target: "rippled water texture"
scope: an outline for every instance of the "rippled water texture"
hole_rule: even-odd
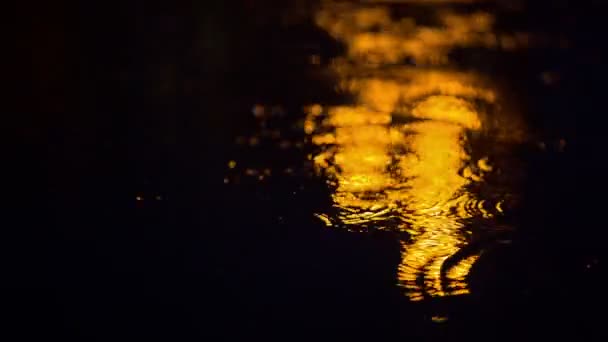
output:
[[[392,16],[388,4],[371,6],[327,2],[316,14],[316,23],[336,39],[346,44],[346,55],[332,60],[331,68],[338,76],[339,91],[352,95],[352,103],[335,106],[309,105],[304,128],[318,151],[311,157],[318,176],[325,177],[332,190],[333,209],[315,214],[329,226],[353,231],[384,230],[403,232],[401,262],[398,268],[398,281],[413,302],[429,297],[468,294],[467,276],[484,249],[470,246],[476,237],[492,231],[510,229],[500,223],[506,207],[512,206],[517,194],[507,169],[515,167],[512,161],[505,161],[509,147],[523,137],[523,129],[514,115],[501,109],[501,94],[484,75],[457,70],[450,63],[448,54],[453,48],[479,46],[486,48],[514,49],[526,44],[525,38],[498,34],[493,31],[493,15],[483,12],[458,14],[443,7],[434,12],[436,26],[416,25],[416,18]]]
[[[485,11],[458,11],[453,1],[423,1],[425,10],[415,15],[400,6],[405,2],[382,2],[350,3],[329,1],[322,4],[313,15],[316,25],[345,47],[344,53],[328,61],[323,73],[331,75],[337,101],[331,104],[311,102],[304,105],[303,122],[291,122],[283,106],[259,104],[253,106],[253,115],[259,120],[260,130],[254,137],[238,137],[237,144],[251,147],[276,145],[280,150],[264,152],[264,159],[289,160],[279,171],[269,169],[278,162],[253,161],[256,167],[229,162],[229,169],[242,170],[242,179],[254,179],[262,183],[271,177],[286,175],[303,180],[311,176],[325,183],[332,203],[313,214],[329,228],[364,234],[371,231],[385,231],[399,239],[401,247],[401,261],[395,271],[396,282],[410,300],[417,301],[437,297],[469,294],[469,274],[484,251],[500,243],[509,243],[512,230],[510,211],[518,206],[524,171],[513,150],[527,140],[526,126],[512,103],[513,94],[504,94],[501,82],[484,73],[462,68],[450,60],[450,53],[456,49],[480,48],[501,51],[527,48],[529,35],[499,32],[494,28],[495,16]],[[300,151],[309,158],[297,162],[290,151]],[[273,117],[283,121],[278,127],[267,122]],[[225,178],[226,183],[241,182],[236,178]],[[314,64],[319,65],[319,56],[313,55]]]

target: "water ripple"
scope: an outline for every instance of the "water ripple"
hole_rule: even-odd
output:
[[[316,215],[330,227],[345,227],[350,231],[387,230],[406,233],[402,241],[402,259],[398,268],[397,277],[407,296],[414,301],[436,296],[468,294],[467,276],[483,250],[470,248],[473,231],[497,224],[497,218],[505,215],[505,200],[514,198],[513,188],[500,186],[502,179],[508,176],[492,163],[501,156],[492,152],[492,146],[476,146],[474,136],[495,130],[501,99],[500,92],[479,74],[450,69],[448,54],[454,47],[479,46],[491,48],[506,48],[501,42],[510,38],[493,30],[494,16],[484,12],[461,15],[443,8],[437,12],[438,26],[417,26],[413,18],[392,18],[387,7],[326,3],[316,15],[317,24],[348,46],[347,55],[334,60],[332,67],[340,79],[338,90],[355,96],[353,103],[324,107],[319,104],[310,105],[304,127],[317,151],[312,157],[317,175],[326,178],[332,189],[333,210]],[[521,133],[521,127],[512,116],[510,126],[514,137]],[[401,63],[407,57],[413,57],[418,66]],[[525,45],[523,41],[507,45],[512,49]],[[494,145],[509,145],[505,141],[495,140]]]

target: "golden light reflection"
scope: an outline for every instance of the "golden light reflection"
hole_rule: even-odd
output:
[[[399,280],[412,300],[422,299],[425,295],[436,296],[466,293],[466,276],[478,255],[459,261],[442,277],[445,261],[459,251],[468,242],[463,221],[474,216],[489,217],[494,215],[484,208],[483,202],[466,190],[466,186],[475,180],[482,181],[483,173],[493,170],[486,157],[473,163],[480,166],[477,174],[465,166],[471,162],[465,148],[465,131],[482,129],[481,117],[470,99],[444,95],[433,95],[412,105],[410,119],[419,119],[402,125],[391,124],[391,108],[384,112],[366,109],[365,96],[359,97],[361,105],[331,107],[324,118],[315,115],[322,124],[312,138],[312,142],[324,148],[312,158],[318,171],[326,176],[334,186],[333,201],[339,212],[335,220],[353,230],[365,228],[372,224],[382,230],[391,218],[399,218],[394,229],[407,231],[412,238],[410,242],[403,242],[402,262],[398,271]],[[325,214],[319,216],[329,226],[333,225],[331,218]]]
[[[467,140],[468,133],[483,131],[486,116],[485,107],[497,104],[496,90],[485,84],[474,73],[396,65],[409,56],[433,65],[447,63],[447,54],[453,47],[478,45],[492,47],[499,41],[493,30],[494,17],[482,12],[462,16],[446,11],[436,13],[440,24],[435,27],[418,27],[413,18],[393,19],[385,6],[368,7],[343,3],[324,6],[316,16],[317,24],[348,45],[348,59],[336,59],[332,66],[341,79],[339,89],[355,96],[354,104],[321,108],[318,104],[308,107],[304,129],[318,149],[311,157],[317,172],[325,177],[333,190],[332,198],[336,212],[315,214],[327,225],[357,231],[372,229],[390,229],[407,232],[408,238],[402,241],[402,259],[397,271],[399,283],[413,302],[427,297],[468,294],[467,276],[481,252],[469,252],[465,258],[458,254],[470,241],[470,223],[473,218],[489,219],[502,214],[501,200],[483,199],[470,190],[471,184],[483,184],[486,175],[495,169],[487,156],[472,157]],[[369,67],[370,61],[386,67]]]
[[[479,11],[467,14],[461,14],[445,9],[436,11],[434,20],[438,23],[434,26],[421,26],[416,24],[416,19],[407,17],[393,20],[388,6],[366,6],[350,3],[335,3],[329,2],[317,12],[315,19],[318,26],[322,27],[335,38],[346,42],[348,49],[348,57],[363,60],[372,63],[400,63],[406,58],[413,58],[418,63],[435,65],[448,63],[447,53],[455,47],[467,47],[476,46],[490,48],[515,49],[529,44],[527,35],[520,33],[514,34],[496,33],[494,29],[494,16],[484,11]],[[417,2],[437,3],[449,1],[418,1]]]

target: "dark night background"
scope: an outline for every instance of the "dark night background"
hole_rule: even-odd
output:
[[[522,149],[528,175],[524,191],[526,201],[517,214],[518,228],[511,246],[490,251],[472,272],[473,296],[420,304],[409,303],[393,285],[394,267],[400,261],[397,241],[384,234],[354,234],[326,229],[309,213],[323,204],[320,185],[309,179],[298,197],[289,196],[300,184],[271,184],[262,196],[254,185],[227,189],[222,182],[227,162],[234,155],[233,138],[251,128],[251,104],[280,102],[288,109],[307,99],[329,101],[329,81],[307,73],[299,57],[305,46],[314,46],[325,60],[342,51],[340,45],[302,19],[286,30],[281,14],[310,2],[282,1],[126,1],[120,2],[19,1],[10,20],[3,74],[8,91],[2,112],[9,128],[9,149],[5,222],[2,237],[5,326],[6,341],[49,339],[83,341],[149,340],[239,340],[261,338],[289,340],[301,338],[451,340],[528,340],[568,335],[579,340],[605,340],[605,282],[602,277],[607,261],[604,250],[605,139],[604,134],[606,62],[604,51],[606,5],[599,1],[528,1],[524,14],[504,20],[503,25],[565,36],[573,43],[569,50],[538,50],[519,52],[493,72],[510,76],[514,88],[522,94],[528,124],[541,136],[569,141],[565,152],[537,154]],[[547,89],[530,81],[547,69],[561,74],[560,85]],[[441,326],[428,319],[439,311],[451,317]],[[499,65],[508,58],[481,51]]]

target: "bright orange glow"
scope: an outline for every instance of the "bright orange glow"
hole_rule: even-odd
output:
[[[469,223],[473,218],[490,219],[503,212],[501,199],[485,200],[470,190],[470,186],[484,184],[486,175],[496,170],[487,156],[472,156],[468,148],[467,133],[484,131],[486,122],[485,108],[499,103],[496,91],[473,73],[393,65],[412,55],[417,61],[433,65],[448,63],[447,54],[452,48],[462,46],[496,46],[500,38],[493,32],[494,18],[484,11],[463,16],[445,11],[437,13],[441,27],[418,27],[413,19],[393,20],[385,7],[369,7],[343,3],[326,5],[316,15],[316,23],[336,38],[345,42],[348,48],[347,58],[333,60],[333,68],[340,78],[339,89],[353,95],[356,99],[353,104],[322,108],[310,105],[304,127],[312,142],[320,148],[310,157],[318,173],[326,177],[333,190],[332,199],[337,212],[315,214],[328,226],[345,226],[348,230],[387,229],[407,232],[409,239],[402,241],[402,259],[398,269],[398,281],[413,302],[431,296],[468,294],[467,276],[481,252],[469,252],[466,257],[458,257],[459,252],[469,243]]]
[[[521,34],[511,35],[494,33],[494,17],[489,13],[480,11],[469,14],[458,14],[445,9],[435,12],[439,26],[418,26],[413,18],[391,19],[388,7],[368,7],[346,3],[329,3],[318,12],[315,18],[317,25],[325,29],[335,38],[345,41],[348,47],[348,57],[374,63],[401,63],[405,57],[413,57],[417,63],[436,65],[448,63],[447,54],[452,48],[477,46],[491,48],[514,49],[528,44],[527,37]],[[454,2],[454,1],[419,1],[414,2],[427,3]]]
[[[389,228],[382,225],[396,216],[401,223],[392,229],[406,230],[412,237],[411,242],[403,243],[403,255],[398,274],[400,282],[412,300],[422,299],[426,295],[437,296],[466,293],[466,275],[476,259],[477,255],[457,263],[442,281],[442,268],[446,260],[457,252],[467,243],[463,220],[470,218],[475,214],[490,218],[493,214],[484,208],[483,202],[467,191],[465,187],[476,179],[482,182],[483,172],[493,169],[487,158],[478,159],[481,174],[475,174],[470,168],[465,168],[471,159],[464,147],[466,130],[478,130],[482,128],[482,122],[473,102],[464,98],[448,95],[427,96],[424,100],[404,104],[411,107],[410,118],[423,120],[401,125],[390,124],[398,101],[383,101],[384,111],[365,109],[371,107],[369,94],[362,93],[359,97],[360,105],[331,107],[318,130],[311,135],[313,143],[326,147],[312,158],[317,169],[326,175],[335,188],[332,198],[340,213],[334,219],[356,231],[374,225],[376,229]],[[376,79],[372,88],[378,94],[389,94],[386,98],[391,98],[391,91],[381,92],[383,84],[391,88],[395,82]],[[483,94],[489,92],[471,84],[467,86],[475,91],[466,94]],[[329,226],[333,225],[332,218],[325,214],[319,216]],[[395,152],[401,145],[407,152]],[[407,82],[398,86],[407,90]],[[470,206],[479,209],[472,214]],[[422,277],[424,285],[419,285]]]

